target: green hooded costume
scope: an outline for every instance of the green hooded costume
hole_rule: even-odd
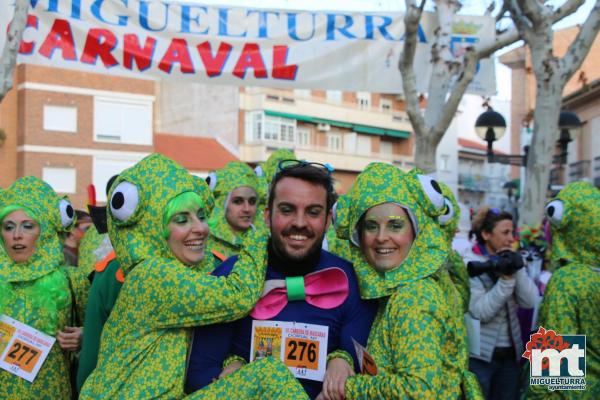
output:
[[[93,272],[97,262],[102,260],[108,254],[113,250],[107,234],[100,234],[92,224],[84,235],[81,240],[78,252],[78,268],[80,269],[89,275]]]
[[[34,215],[28,215],[39,223],[40,234],[36,242],[35,253],[24,263],[15,263],[4,251],[0,259],[0,313],[8,316],[52,336],[74,322],[79,326],[83,320],[89,285],[87,278],[75,268],[65,267],[59,233],[66,233],[74,225],[74,211],[67,198],[59,198],[49,185],[35,177],[27,176],[17,180],[6,190],[0,194],[0,211],[8,206],[17,206],[27,210]],[[0,399],[69,399],[71,395],[69,376],[69,353],[61,350],[58,343],[54,343],[33,384],[4,370],[0,370]],[[81,321],[74,321],[71,317],[78,317]],[[78,315],[72,316],[74,309]],[[77,307],[72,308],[73,301]]]
[[[194,192],[201,196],[207,215],[212,208],[213,202],[210,190],[203,181],[196,179],[178,164],[159,154],[153,154],[121,173],[111,188],[109,195],[108,221],[109,233],[119,261],[126,275],[125,281],[113,309],[103,330],[97,367],[83,384],[80,399],[178,399],[184,397],[184,378],[191,327],[234,320],[246,315],[258,299],[262,289],[266,264],[265,251],[257,251],[255,245],[264,248],[268,239],[266,231],[252,232],[236,266],[228,277],[214,277],[184,265],[173,256],[163,235],[163,214],[169,201],[184,192]],[[266,379],[264,375],[249,369],[222,381],[219,386],[193,396],[218,396],[233,377],[264,379],[263,388],[270,383],[282,393],[282,385],[294,385],[294,379],[282,365],[267,362],[253,368],[274,368],[278,381]],[[248,397],[257,396],[256,390],[244,393]]]
[[[561,265],[553,274],[546,289],[540,308],[539,325],[552,330],[557,334],[574,335],[586,335],[586,390],[548,391],[547,386],[529,386],[528,398],[567,398],[600,399],[600,393],[600,190],[587,182],[576,182],[569,184],[558,193],[557,197],[546,206],[546,213],[551,223],[552,237],[552,260]]]
[[[379,298],[381,303],[379,311],[372,328],[367,348],[379,368],[376,376],[358,375],[347,378],[345,389],[346,399],[405,398],[435,399],[440,398],[482,398],[475,376],[466,369],[467,360],[466,331],[464,326],[461,300],[444,266],[448,255],[448,243],[444,238],[435,219],[444,212],[444,198],[436,182],[414,170],[406,174],[390,164],[372,163],[359,175],[338,211],[338,236],[352,240],[351,258],[358,276],[361,297],[366,299]],[[415,237],[406,259],[395,269],[380,274],[370,266],[358,246],[358,233],[355,228],[361,217],[369,208],[387,202],[397,203],[405,209],[411,220]]]
[[[470,285],[469,276],[463,260],[459,253],[453,249],[451,245],[459,224],[460,218],[460,209],[457,201],[449,186],[441,182],[438,182],[444,196],[446,206],[444,214],[438,217],[438,221],[441,227],[442,232],[448,243],[449,252],[447,268],[451,278],[462,300],[463,308],[464,313],[468,312],[470,297]]]
[[[222,169],[211,175],[211,180],[210,185],[213,189],[213,193],[215,200],[215,206],[208,222],[210,229],[210,233],[211,239],[209,243],[210,250],[215,251],[225,259],[238,254],[241,250],[243,241],[245,234],[236,233],[231,227],[226,218],[226,210],[230,197],[231,192],[237,188],[242,187],[248,187],[254,190],[257,194],[257,207],[260,202],[258,195],[259,191],[259,182],[258,178],[254,172],[247,164],[240,162],[230,162]]]

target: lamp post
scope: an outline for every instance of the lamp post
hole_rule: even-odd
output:
[[[513,180],[505,183],[503,186],[508,198],[508,203],[510,211],[513,216],[515,221],[518,221],[518,208],[516,204],[519,198],[517,193],[514,192],[519,189],[519,188],[516,182]],[[513,200],[513,195],[514,197],[514,203]]]
[[[488,110],[481,114],[477,119],[475,125],[475,129],[478,136],[487,142],[487,161],[490,163],[499,163],[520,166],[526,166],[529,146],[524,146],[524,155],[499,155],[493,153],[493,142],[500,139],[503,136],[506,129],[506,122],[502,115],[495,111],[490,106]],[[572,141],[582,129],[582,123],[575,113],[568,111],[561,111],[559,118],[559,124],[560,136],[557,143],[561,151],[560,154],[554,157],[554,163],[559,164],[567,164],[567,159],[568,143]]]

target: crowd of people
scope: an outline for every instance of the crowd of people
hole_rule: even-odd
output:
[[[471,218],[447,186],[416,169],[405,172],[390,164],[372,163],[362,171],[346,194],[335,193],[332,166],[297,159],[292,151],[280,150],[254,170],[246,164],[234,161],[202,180],[163,155],[152,154],[107,182],[107,207],[90,207],[88,213],[78,210],[37,177],[22,177],[0,192],[0,316],[0,354],[15,354],[16,332],[6,321],[17,321],[34,334],[55,339],[45,359],[19,357],[0,359],[0,399],[174,399],[187,398],[326,399],[505,399],[558,397],[600,398],[600,190],[582,181],[567,185],[547,206],[545,227],[521,229],[519,253],[512,214],[485,206]],[[559,334],[586,335],[586,389],[581,391],[552,391],[544,386],[529,385],[528,365],[523,357],[529,336],[540,325]]]

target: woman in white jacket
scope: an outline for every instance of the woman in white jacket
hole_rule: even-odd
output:
[[[470,338],[471,341],[479,341],[477,349],[471,349],[469,366],[471,371],[476,374],[486,399],[518,399],[520,369],[519,360],[524,350],[521,340],[521,332],[517,315],[517,307],[532,308],[536,304],[538,292],[534,282],[528,276],[518,253],[512,252],[513,236],[514,227],[511,214],[492,208],[484,208],[478,212],[473,221],[473,229],[477,242],[463,259],[470,269],[471,297],[469,307],[469,314],[472,319],[479,321],[480,333],[478,338]],[[476,269],[474,264],[468,265],[471,261],[482,262],[491,261],[491,263],[480,264],[481,269]]]

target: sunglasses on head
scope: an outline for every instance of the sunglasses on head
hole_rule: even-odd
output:
[[[305,160],[286,159],[279,161],[277,168],[277,172],[282,172],[280,171],[309,166],[315,167],[322,170],[329,176],[333,173],[334,169],[328,162],[324,164],[315,162],[309,162]]]

